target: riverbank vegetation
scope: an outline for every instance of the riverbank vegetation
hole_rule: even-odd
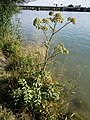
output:
[[[74,94],[73,89],[74,91],[75,86],[72,81],[66,80],[63,81],[61,76],[55,77],[55,73],[52,69],[53,63],[53,59],[55,59],[57,55],[61,54],[65,54],[67,55],[69,53],[67,48],[65,47],[63,43],[58,44],[52,51],[48,51],[50,50],[50,46],[52,39],[56,33],[63,29],[65,26],[71,23],[75,24],[75,19],[70,17],[68,17],[67,22],[63,26],[58,29],[57,30],[57,25],[63,23],[64,19],[61,13],[57,13],[49,12],[49,17],[40,19],[41,18],[36,18],[33,22],[34,27],[36,27],[36,29],[40,30],[44,33],[45,37],[45,39],[44,43],[38,44],[31,44],[25,45],[25,47],[22,46],[22,40],[20,32],[18,26],[11,23],[11,16],[13,15],[14,11],[9,15],[9,12],[5,13],[5,11],[1,14],[9,16],[8,17],[2,17],[1,21],[0,22],[2,22],[0,30],[0,119],[3,120],[78,120],[80,119],[74,112],[70,110],[70,100],[73,94]],[[51,31],[48,37],[47,33],[48,29]],[[10,10],[9,8],[8,11]]]

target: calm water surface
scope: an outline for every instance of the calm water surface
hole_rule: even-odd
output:
[[[76,18],[76,25],[74,25],[70,24],[55,36],[53,40],[52,45],[53,47],[57,45],[58,43],[63,42],[67,48],[68,48],[70,53],[67,57],[66,68],[66,73],[67,79],[75,79],[76,84],[80,85],[79,86],[77,89],[77,93],[84,102],[85,103],[83,104],[88,106],[88,109],[86,106],[88,117],[90,118],[89,114],[90,109],[89,104],[90,106],[90,13],[83,12],[62,12],[62,14],[65,19],[69,16]],[[43,42],[44,38],[43,33],[35,29],[33,25],[33,21],[35,17],[41,17],[39,18],[47,17],[48,15],[48,11],[30,11],[26,10],[28,11],[22,11],[22,14],[19,14],[18,16],[21,20],[21,27],[23,39],[26,40],[36,42]],[[57,59],[58,65],[60,60],[58,57]],[[81,111],[84,112],[84,111],[85,110]]]

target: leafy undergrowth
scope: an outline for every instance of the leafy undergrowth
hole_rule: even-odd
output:
[[[6,119],[7,120],[13,119],[19,120],[34,120],[32,119],[41,120],[58,120],[73,119],[74,116],[75,120],[80,120],[75,118],[73,113],[69,114],[68,112],[69,104],[69,99],[71,95],[72,97],[74,87],[76,87],[69,81],[58,81],[57,79],[53,78],[52,72],[46,69],[43,72],[42,69],[44,58],[45,48],[41,45],[28,45],[24,48],[21,48],[21,49],[18,54],[15,54],[15,56],[5,58],[5,56],[2,52],[1,57],[1,63],[2,67],[0,79],[0,102],[5,104],[5,106],[9,109],[3,108],[2,107],[1,112],[0,116],[2,120]]]
[[[19,111],[17,111],[19,112],[14,114],[11,110],[4,107],[3,108],[1,104],[0,106],[0,120],[35,120],[32,115],[32,114],[28,108],[23,108]],[[62,116],[62,114],[60,115],[58,120],[70,120],[71,116],[72,118],[72,120],[85,120],[85,118],[79,114],[75,113],[77,114],[72,113],[74,114],[68,113],[67,114],[63,114]]]

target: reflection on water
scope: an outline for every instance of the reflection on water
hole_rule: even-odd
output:
[[[75,106],[73,107],[74,109],[74,110],[78,112],[81,116],[82,118],[83,116],[84,120],[90,120],[90,103],[86,103],[86,101],[84,101],[80,98],[78,97],[74,97],[72,100],[72,106]]]
[[[77,22],[76,25],[70,25],[63,29],[54,39],[52,43],[52,47],[56,46],[58,43],[63,42],[68,49],[69,49],[70,53],[67,57],[66,59],[67,59],[65,75],[67,76],[67,79],[71,79],[75,80],[76,84],[80,85],[79,86],[77,89],[77,91],[78,95],[81,100],[75,98],[73,101],[73,103],[76,107],[76,108],[80,109],[83,114],[87,113],[87,115],[90,119],[89,110],[90,112],[90,13],[82,12],[77,13],[73,12],[62,12],[63,15],[65,19],[69,16],[76,18]],[[35,17],[41,17],[39,18],[47,17],[48,13],[47,11],[30,11],[26,10],[28,11],[22,11],[22,14],[17,15],[21,18],[21,23],[22,35],[24,40],[26,39],[30,41],[41,42],[43,42],[44,38],[43,34],[35,29],[32,24],[33,21]],[[59,57],[57,58],[58,64],[60,64],[59,60],[60,62],[61,57]]]

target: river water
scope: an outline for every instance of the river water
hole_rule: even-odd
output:
[[[86,107],[80,107],[83,114],[85,113],[86,117],[87,115],[89,120],[90,120],[90,82],[90,13],[82,12],[62,12],[62,14],[65,20],[68,16],[76,18],[76,25],[74,25],[70,24],[57,34],[54,38],[52,42],[52,47],[56,46],[58,43],[63,42],[68,49],[69,50],[69,54],[66,58],[66,69],[65,67],[66,72],[65,73],[67,77],[67,79],[75,80],[75,82],[78,86],[76,90],[77,90],[77,94],[83,102],[83,105]],[[37,17],[43,18],[48,16],[48,11],[31,11],[27,10],[25,11],[21,11],[21,13],[17,16],[20,18],[21,24],[21,28],[23,39],[24,40],[35,42],[43,42],[44,38],[43,33],[40,31],[36,30],[34,26],[33,25],[33,20]],[[58,65],[60,60],[60,59],[58,56],[57,61]],[[81,102],[77,100],[76,100],[76,102]]]

